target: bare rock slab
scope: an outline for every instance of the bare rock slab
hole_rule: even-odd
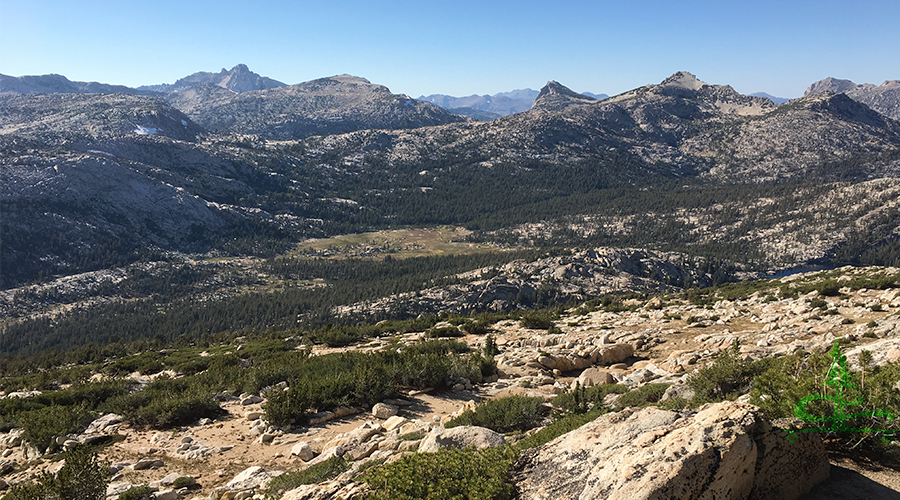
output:
[[[828,477],[830,467],[821,438],[811,433],[799,433],[797,442],[788,442],[786,433],[766,420],[759,408],[748,404],[726,402],[702,406],[696,413],[667,411],[653,408],[607,414],[524,455],[517,465],[514,482],[522,500],[571,498],[576,499],[604,498],[609,500],[678,499],[794,500]]]
[[[486,428],[475,426],[460,426],[447,429],[440,427],[436,427],[429,432],[422,441],[418,449],[419,452],[436,452],[441,449],[451,447],[461,449],[472,447],[479,449],[493,448],[505,444],[505,439],[501,434]]]

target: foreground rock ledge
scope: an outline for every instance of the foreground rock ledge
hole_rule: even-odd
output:
[[[725,402],[705,405],[696,412],[676,412],[652,408],[608,414],[523,455],[516,467],[514,481],[522,499],[700,499],[716,499],[793,500],[808,492],[814,485],[828,478],[830,466],[820,437],[812,433],[798,433],[798,442],[788,442],[784,431],[766,420],[761,409],[749,404]]]

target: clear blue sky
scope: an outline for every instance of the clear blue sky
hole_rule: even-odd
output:
[[[657,83],[678,70],[690,71],[707,83],[728,84],[743,93],[762,91],[782,97],[798,97],[810,83],[829,76],[879,84],[888,79],[900,79],[900,1],[728,1],[626,0],[564,1],[345,1],[339,0],[259,1],[156,0],[142,1],[0,0],[0,73],[16,76],[57,73],[74,80],[130,85],[169,83],[197,71],[217,71],[243,62],[256,72],[290,84],[343,73],[353,74],[412,96],[440,93],[458,96],[499,92],[528,87],[536,89],[553,79],[577,91],[615,94],[649,83]]]

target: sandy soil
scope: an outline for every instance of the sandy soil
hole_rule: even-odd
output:
[[[900,471],[877,464],[856,462],[848,459],[831,460],[832,465],[830,478],[816,486],[811,492],[800,499],[802,500],[900,500]]]
[[[119,433],[126,435],[125,439],[104,449],[100,458],[112,462],[134,462],[145,457],[162,459],[166,467],[136,471],[125,469],[113,479],[112,483],[127,482],[134,484],[147,483],[158,480],[174,472],[195,477],[202,488],[191,492],[194,496],[207,494],[216,488],[222,486],[246,468],[257,465],[273,470],[292,471],[302,467],[303,462],[290,455],[291,448],[300,441],[325,443],[337,435],[354,429],[368,421],[379,421],[368,413],[352,415],[313,426],[294,429],[279,436],[270,444],[261,444],[256,436],[248,435],[253,423],[244,417],[248,412],[261,410],[261,405],[242,406],[236,402],[222,404],[228,414],[208,425],[183,427],[165,432],[139,430],[122,428]],[[438,395],[420,394],[403,398],[413,404],[400,408],[399,415],[412,419],[431,420],[436,416],[448,415],[456,411],[467,402],[479,399],[471,390]],[[174,451],[184,437],[190,437],[196,443],[211,447],[234,446],[231,449],[205,458],[187,460]]]

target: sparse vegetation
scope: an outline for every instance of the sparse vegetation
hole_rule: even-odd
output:
[[[488,428],[500,433],[519,432],[526,431],[540,425],[545,415],[549,412],[549,408],[545,407],[543,398],[520,396],[513,395],[498,399],[491,400],[478,405],[474,411],[467,411],[445,424],[447,428],[466,425],[471,425]]]
[[[271,499],[275,499],[280,498],[285,492],[303,485],[319,483],[333,478],[349,469],[349,464],[340,457],[336,456],[328,459],[323,462],[313,465],[305,469],[280,475],[270,480],[266,489],[266,498]]]

